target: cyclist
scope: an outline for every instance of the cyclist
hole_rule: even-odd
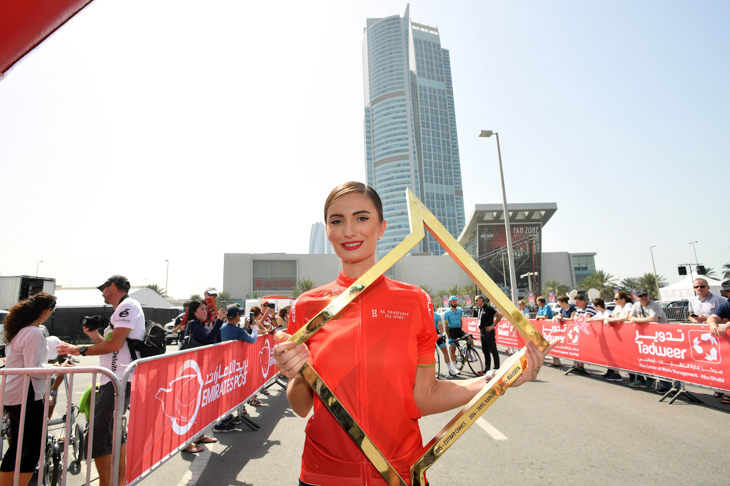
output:
[[[446,348],[446,343],[445,336],[447,333],[444,326],[444,322],[439,314],[435,311],[435,307],[432,301],[432,307],[434,319],[434,322],[438,336],[439,336],[436,344],[438,348],[440,348],[443,355],[449,371],[450,376],[458,375],[460,372],[454,365],[449,356],[449,352]]]
[[[458,301],[457,297],[453,295],[449,297],[449,304],[450,308],[444,313],[444,320],[448,327],[449,338],[449,343],[451,346],[451,361],[455,363],[456,357],[456,343],[453,341],[466,335],[470,345],[473,345],[473,341],[472,337],[464,332],[462,328],[462,324],[463,314],[462,310],[458,305]]]

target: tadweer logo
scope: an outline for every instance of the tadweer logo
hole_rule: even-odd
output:
[[[720,347],[720,343],[718,339],[710,333],[705,331],[696,331],[692,330],[688,332],[691,345],[691,354],[693,359],[697,361],[702,361],[717,364],[721,362]]]
[[[170,420],[173,431],[178,435],[183,435],[192,428],[200,408],[203,386],[203,381],[198,363],[192,360],[187,360],[183,365],[180,376],[169,383],[169,388],[159,388],[154,398],[160,401],[163,412]]]

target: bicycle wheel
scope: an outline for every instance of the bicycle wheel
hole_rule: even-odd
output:
[[[473,347],[471,347],[466,350],[467,360],[468,365],[472,372],[477,376],[483,375],[484,371],[484,365],[481,357]]]
[[[45,460],[43,474],[43,484],[46,486],[56,486],[58,481],[58,477],[60,470],[60,453],[52,442],[46,444]]]
[[[83,431],[79,423],[75,423],[74,428],[73,435],[71,436],[69,445],[71,449],[72,461],[73,464],[80,464],[82,459],[83,451],[83,443]]]
[[[462,371],[465,361],[465,357],[464,350],[461,345],[455,347],[455,363],[454,363],[458,371]]]

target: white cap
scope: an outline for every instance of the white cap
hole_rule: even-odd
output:
[[[50,361],[57,359],[58,353],[56,348],[61,344],[61,340],[56,336],[51,336],[46,338],[48,351],[47,352],[47,360]]]

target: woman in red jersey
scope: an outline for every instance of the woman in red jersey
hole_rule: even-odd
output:
[[[381,476],[321,402],[298,371],[308,361],[403,478],[409,482],[409,470],[423,444],[417,420],[422,416],[442,412],[463,406],[484,388],[484,378],[456,381],[436,380],[434,370],[434,347],[437,337],[433,322],[430,297],[418,287],[381,276],[348,306],[338,318],[325,325],[303,345],[285,341],[374,265],[377,242],[383,235],[386,227],[380,198],[374,189],[362,183],[349,182],[336,187],[326,200],[324,212],[328,239],[342,262],[342,271],[334,282],[304,293],[291,308],[287,333],[280,332],[274,338],[281,343],[273,349],[278,369],[289,379],[287,396],[293,410],[303,418],[314,412],[308,422],[299,485],[346,486],[385,484]],[[544,359],[556,341],[543,353],[531,342],[527,343],[527,367],[513,387],[536,378]]]

